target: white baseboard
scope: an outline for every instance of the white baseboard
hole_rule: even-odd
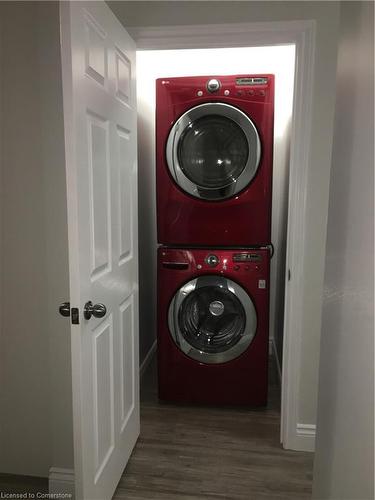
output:
[[[66,499],[67,498],[70,500],[75,500],[75,482],[74,469],[68,469],[55,467],[51,467],[49,471],[49,494],[57,494],[59,495],[64,494]]]
[[[316,425],[312,424],[305,424],[297,423],[296,436],[296,441],[298,446],[297,450],[304,451],[314,452],[315,450]]]
[[[140,378],[142,378],[154,355],[156,351],[157,345],[157,341],[155,338],[155,340],[145,357],[140,366]]]
[[[295,430],[292,435],[289,435],[287,445],[284,441],[283,445],[284,449],[295,450],[293,451],[314,452],[315,450],[315,446],[316,426],[313,424],[305,424],[297,423]]]

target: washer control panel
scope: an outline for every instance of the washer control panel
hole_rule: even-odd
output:
[[[233,254],[233,262],[247,262],[245,263],[252,262],[259,262],[262,260],[262,256],[257,253],[248,253],[243,252],[241,253],[237,253]]]
[[[264,248],[260,249],[247,249],[227,250],[191,249],[191,250],[171,248],[159,248],[159,269],[165,272],[169,271],[176,274],[191,275],[192,271],[200,274],[211,274],[226,275],[229,273],[234,273],[239,276],[251,275],[255,279],[268,279],[268,271],[270,256],[269,250]]]

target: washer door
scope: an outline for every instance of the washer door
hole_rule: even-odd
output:
[[[207,103],[195,107],[186,112],[176,121],[169,134],[166,151],[167,162],[171,175],[181,189],[197,198],[209,200],[223,200],[233,196],[241,191],[249,184],[256,174],[261,156],[261,146],[259,136],[255,126],[248,116],[238,109],[230,105],[222,103]]]
[[[256,333],[257,323],[256,311],[252,300],[242,287],[236,283],[221,276],[210,275],[197,278],[190,281],[178,290],[171,302],[168,313],[169,331],[175,343],[184,354],[197,361],[210,364],[227,362],[234,359],[244,352],[250,345]]]

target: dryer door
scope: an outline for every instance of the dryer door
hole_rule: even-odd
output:
[[[208,275],[191,280],[178,290],[171,302],[168,314],[169,331],[176,345],[189,357],[200,362],[210,364],[227,362],[236,358],[248,348],[256,334],[257,322],[256,310],[250,297],[240,285],[222,276]]]
[[[223,200],[233,196],[241,191],[249,184],[256,174],[261,156],[261,145],[257,129],[249,117],[238,109],[230,105],[222,103],[207,103],[195,107],[184,113],[176,122],[172,128],[168,138],[166,152],[167,163],[171,174],[176,183],[186,192],[198,198],[208,200]]]

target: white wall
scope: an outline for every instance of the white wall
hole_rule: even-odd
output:
[[[168,77],[206,75],[275,73],[276,82],[275,101],[275,138],[274,161],[272,228],[272,241],[276,247],[271,269],[271,315],[270,336],[277,339],[281,350],[283,319],[283,307],[287,205],[290,133],[289,128],[292,113],[293,97],[295,49],[292,44],[283,46],[221,49],[186,50],[137,51],[137,85],[139,128],[139,212],[140,258],[141,322],[140,335],[142,360],[155,339],[156,281],[156,216],[155,181],[155,79],[161,77]]]
[[[181,25],[308,20],[313,20],[316,27],[316,36],[312,114],[311,141],[310,151],[307,152],[309,164],[308,194],[307,192],[306,250],[303,298],[303,327],[301,331],[301,356],[297,396],[298,404],[295,412],[297,423],[314,427],[316,419],[319,355],[326,233],[334,108],[337,47],[337,37],[340,3],[332,1],[323,2],[309,1],[238,1],[209,1],[119,2],[107,2],[126,28],[136,37],[139,32],[135,27],[150,26]],[[218,29],[218,43],[220,43],[220,33]]]
[[[1,175],[1,283],[2,309],[0,328],[0,472],[41,476],[48,476],[49,466],[69,467],[73,464],[69,321],[58,316],[57,305],[69,297],[68,277],[65,175],[62,103],[59,47],[59,29],[58,6],[57,2],[0,2],[2,56],[1,61]]]
[[[374,16],[373,2],[344,2],[342,6],[338,67],[336,112],[330,195],[322,330],[318,410],[318,426],[313,495],[314,499],[359,500],[369,500],[374,498],[374,305],[373,287],[374,267]]]

